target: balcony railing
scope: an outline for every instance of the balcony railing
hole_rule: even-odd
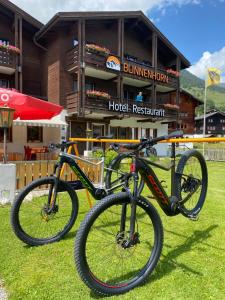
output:
[[[75,73],[78,69],[78,46],[77,46],[73,48],[68,51],[66,55],[65,69],[70,72],[74,72]]]
[[[88,111],[97,112],[110,115],[127,114],[125,115],[144,117],[149,117],[153,116],[146,113],[142,113],[139,111],[143,108],[144,111],[148,109],[154,110],[155,109],[161,111],[160,115],[154,114],[153,118],[176,120],[178,116],[178,110],[167,109],[163,104],[157,104],[155,105],[151,102],[138,102],[133,100],[127,99],[120,100],[119,98],[110,96],[110,99],[104,99],[98,96],[91,96],[86,94],[84,101],[83,108],[84,111]],[[66,99],[68,112],[71,113],[78,113],[79,103],[79,99],[77,91],[76,93],[71,93],[67,95]],[[109,107],[109,102],[110,100],[111,110]],[[118,105],[122,105],[121,108],[118,108]],[[134,110],[133,107],[134,105],[136,105]],[[164,114],[161,112],[164,111]]]
[[[16,61],[17,53],[12,52],[7,50],[8,49],[0,48],[0,73],[13,74],[15,72],[16,68]]]
[[[79,97],[78,99],[78,94],[77,92],[73,92],[68,94],[67,93],[66,100],[66,106],[69,114],[72,113],[77,113],[78,111],[78,105],[79,105],[78,101]]]
[[[160,85],[168,86],[174,88],[178,88],[179,78],[173,74],[169,73],[163,69],[155,69],[147,64],[137,62],[124,58],[124,62],[120,66],[122,74],[125,76],[144,81],[149,82],[149,83],[154,80],[156,82]],[[106,56],[102,54],[96,52],[92,52],[86,49],[84,58],[85,66],[90,66],[96,67],[105,71],[111,72],[115,70],[113,70],[106,67]],[[78,46],[77,46],[67,52],[66,63],[66,70],[76,72],[78,69]],[[108,54],[110,55],[117,56],[112,54]],[[120,60],[122,59],[116,57]]]

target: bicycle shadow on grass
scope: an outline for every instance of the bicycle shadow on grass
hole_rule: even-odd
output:
[[[205,276],[201,272],[197,271],[183,263],[177,262],[177,257],[178,257],[184,253],[192,250],[194,245],[197,244],[201,245],[202,244],[207,245],[205,246],[216,248],[204,242],[206,240],[211,236],[211,232],[216,229],[219,225],[212,225],[210,226],[204,230],[197,230],[193,232],[192,236],[190,236],[186,237],[186,241],[182,244],[178,245],[175,249],[171,250],[167,255],[161,255],[162,259],[161,259],[156,267],[155,272],[151,275],[150,276],[146,282],[146,284],[158,280],[166,275],[167,275],[177,268],[181,269],[185,272],[191,273],[200,276]],[[167,231],[170,233],[184,237],[186,236],[182,235],[181,235],[171,231]],[[171,247],[168,244],[167,247]],[[222,250],[224,249],[219,249]]]
[[[170,251],[167,255],[161,255],[162,259],[158,264],[153,274],[149,276],[149,278],[144,283],[139,286],[145,285],[161,278],[173,271],[177,268],[181,268],[185,272],[191,273],[200,276],[205,276],[201,272],[197,271],[183,263],[178,263],[175,259],[184,253],[192,250],[192,247],[196,244],[203,244],[209,247],[218,248],[208,244],[203,241],[207,240],[211,236],[211,232],[216,229],[219,225],[212,225],[204,230],[197,230],[193,232],[192,236],[188,237],[178,233],[170,231],[166,231],[172,234],[186,238],[186,241],[174,249]],[[90,297],[96,299],[100,299],[106,297],[97,294],[90,290]],[[225,249],[217,248],[220,250],[224,250]]]

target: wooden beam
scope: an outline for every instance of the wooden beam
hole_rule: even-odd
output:
[[[123,115],[115,115],[113,116],[114,115],[110,116],[103,117],[103,120],[109,121],[112,120],[119,119],[119,120],[123,119]]]
[[[154,123],[161,120],[161,118],[146,118],[144,119],[140,119],[136,121],[139,123],[143,123],[150,122]]]
[[[23,92],[23,33],[22,24],[23,20],[22,17],[19,17],[19,46],[20,50],[19,61],[20,68],[19,72],[20,70],[19,77],[19,91],[22,92]]]
[[[78,22],[78,74],[77,72],[78,76],[77,75],[78,79],[78,115],[80,115],[82,107],[82,88],[83,90],[82,83],[82,48],[82,19],[79,19]]]
[[[15,39],[15,46],[19,48],[18,35],[18,16],[16,13],[14,16],[14,21],[15,27],[14,25]],[[15,81],[15,87],[18,91],[19,89],[19,72],[18,74],[19,70],[18,69],[19,61],[18,54],[16,57],[16,64]]]

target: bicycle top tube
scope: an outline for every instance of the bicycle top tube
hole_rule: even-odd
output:
[[[156,144],[161,141],[166,140],[173,138],[178,138],[183,136],[183,131],[176,131],[167,135],[161,136],[154,138],[146,139],[142,139],[140,143],[134,144],[118,144],[114,143],[113,145],[113,149],[117,149],[120,147],[124,148],[128,150],[134,150],[134,152],[137,152],[147,147],[148,146],[152,146]]]

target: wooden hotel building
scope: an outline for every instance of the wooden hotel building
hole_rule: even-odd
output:
[[[79,12],[57,13],[45,26],[20,10],[16,12],[16,7],[6,0],[1,0],[0,12],[10,24],[10,32],[0,26],[0,38],[11,36],[11,43],[21,49],[20,54],[12,58],[15,68],[15,73],[2,75],[1,58],[0,59],[0,70],[1,80],[8,79],[8,87],[15,87],[26,93],[35,95],[64,106],[68,113],[69,136],[76,137],[86,137],[86,129],[91,129],[94,137],[100,135],[112,133],[115,138],[136,138],[160,135],[168,132],[168,125],[178,129],[180,102],[180,70],[190,66],[189,62],[167,39],[141,11],[123,12]],[[190,105],[189,113],[193,119],[195,106]],[[10,7],[5,4],[11,4],[11,17],[10,14]]]

